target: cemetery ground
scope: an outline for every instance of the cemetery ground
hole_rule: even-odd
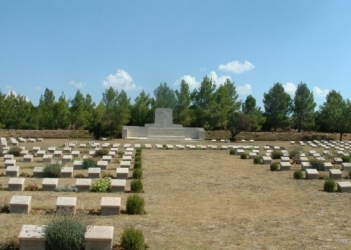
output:
[[[351,226],[349,220],[351,212],[351,193],[328,193],[323,191],[324,180],[293,180],[293,173],[297,166],[293,164],[293,170],[271,172],[268,165],[255,165],[252,160],[243,160],[238,156],[229,156],[229,150],[170,150],[154,149],[143,151],[143,176],[145,207],[146,215],[130,215],[124,214],[109,216],[88,215],[93,221],[94,225],[114,226],[114,241],[118,242],[122,232],[128,225],[134,225],[143,231],[149,249],[349,249],[351,242]],[[0,213],[0,240],[13,236],[17,237],[23,224],[45,224],[47,216],[46,212],[55,208],[55,201],[58,196],[77,196],[77,209],[79,214],[100,209],[101,197],[113,196],[122,198],[121,209],[125,209],[125,204],[129,193],[74,193],[31,191],[9,191],[1,190],[0,195],[0,204],[8,202],[13,195],[32,195],[32,210],[29,215]],[[19,144],[29,149],[36,145],[46,150],[50,145],[58,147],[70,140],[60,139],[46,139],[42,142]],[[34,162],[29,164],[16,160],[22,172],[32,173],[32,167],[45,163]],[[255,142],[254,145],[259,145],[262,154],[264,145],[279,145],[289,149],[289,142]],[[74,185],[75,178],[59,178],[59,185],[64,184]],[[40,187],[42,179],[26,178],[25,186],[36,183]],[[115,140],[107,142],[114,143],[149,143],[144,141]],[[0,184],[6,188],[9,177],[0,176]],[[202,144],[221,145],[210,141],[194,143]],[[3,160],[0,164],[0,174],[5,172]],[[306,145],[303,149],[307,152],[312,149]],[[89,142],[86,140],[78,140],[78,144]],[[169,141],[174,145],[180,142]],[[323,149],[313,149],[319,152]]]

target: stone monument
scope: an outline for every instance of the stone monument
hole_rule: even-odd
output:
[[[143,127],[135,126],[123,126],[122,138],[146,139],[171,140],[183,140],[187,139],[200,140],[205,140],[205,132],[203,128],[199,128],[185,127],[179,124],[173,124],[173,118],[172,109],[168,108],[157,108],[155,111],[155,124],[147,124]]]

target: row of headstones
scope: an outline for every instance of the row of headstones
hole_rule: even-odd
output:
[[[43,138],[33,139],[35,138],[30,138],[27,140],[21,137],[19,137],[18,141],[16,138],[12,137],[9,138],[11,145],[12,146],[18,146],[19,144],[19,142],[28,142],[26,141],[33,143],[37,141],[39,142],[43,142]],[[1,144],[2,146],[6,146],[8,145],[7,140],[5,137],[1,137]]]
[[[8,182],[8,191],[23,191],[25,188],[25,178],[10,178]],[[89,192],[91,187],[92,179],[90,178],[77,178],[75,183],[75,187],[77,190],[77,192]],[[42,191],[56,191],[58,187],[59,178],[44,178],[42,181]],[[123,178],[119,179],[111,179],[111,192],[125,192],[127,182],[126,178]]]
[[[338,150],[349,149],[351,149],[351,143],[347,141],[343,141],[339,142],[335,141],[326,141],[322,140],[322,141],[315,140],[313,141],[307,141],[307,143],[310,147],[315,148],[322,148],[327,149],[334,148]],[[299,145],[301,146],[305,146],[306,145],[305,142],[301,141],[299,141]],[[295,144],[295,142],[291,141],[291,144]]]
[[[114,226],[100,226],[94,225],[92,226],[88,226],[85,233],[84,237],[85,241],[85,250],[97,250],[95,249],[104,250],[108,250],[112,249],[113,242]],[[45,250],[45,225],[22,225],[22,227],[18,237],[19,241],[20,249],[23,250]]]

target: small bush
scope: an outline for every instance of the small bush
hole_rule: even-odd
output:
[[[136,149],[136,155],[140,155],[141,157],[142,153],[142,149]]]
[[[133,227],[127,227],[123,232],[121,237],[120,242],[121,247],[125,250],[144,250],[146,247],[144,241],[145,241],[144,236],[141,230],[136,229]]]
[[[133,215],[136,214],[143,214],[144,210],[145,202],[143,198],[137,194],[132,195],[128,196],[126,204],[126,212]]]
[[[139,193],[143,192],[143,185],[140,179],[135,179],[137,180],[133,180],[130,185],[131,189],[131,192],[134,193]]]
[[[72,215],[63,212],[63,213],[54,214],[48,223],[45,229],[45,249],[49,250],[64,249],[76,250],[80,250],[84,249],[84,236],[88,225],[91,225],[86,217],[81,215]]]
[[[55,192],[76,192],[79,190],[76,187],[68,185],[60,185],[55,188]]]
[[[23,172],[18,176],[23,177],[27,177],[27,178],[31,177],[31,175],[27,173]]]
[[[294,146],[292,147],[288,150],[289,154],[289,158],[291,159],[296,158],[298,157],[298,159],[303,151],[302,147],[300,146]]]
[[[280,158],[284,155],[283,154],[280,150],[273,150],[271,154],[272,159],[282,159]]]
[[[27,191],[39,191],[40,190],[38,186],[39,185],[33,184],[28,185],[27,188],[26,186],[24,190]]]
[[[260,156],[256,156],[255,158],[254,156],[253,163],[256,164],[262,164],[263,162],[263,158]]]
[[[10,207],[9,203],[5,202],[3,202],[0,206],[0,213],[10,213]]]
[[[118,157],[122,157],[124,154],[124,152],[123,151],[119,151],[116,153],[120,156]]]
[[[94,168],[92,167],[97,167],[97,161],[94,159],[90,158],[88,159],[84,159],[83,162],[83,169]]]
[[[75,178],[85,178],[84,174],[78,173],[79,174],[75,174],[74,177]]]
[[[49,164],[51,165],[47,165],[43,170],[43,176],[47,178],[59,178],[61,175],[61,165],[59,164]]]
[[[17,157],[20,156],[20,152],[22,151],[22,148],[15,146],[14,147],[10,147],[9,152],[8,150],[8,154],[11,154]]]
[[[272,164],[271,162],[270,169],[272,171],[278,171],[279,167],[279,163],[277,162],[273,162]]]
[[[6,239],[1,241],[0,244],[0,250],[16,250],[20,249],[18,237],[10,237]]]
[[[141,168],[137,168],[133,170],[133,175],[132,175],[134,179],[141,179],[142,177],[142,175],[143,173]]]
[[[249,158],[248,154],[244,152],[245,153],[241,153],[240,156],[241,159],[248,159]]]
[[[135,155],[135,159],[134,157],[135,162],[140,161],[141,163],[141,155]]]
[[[134,169],[137,169],[142,167],[142,162],[140,161],[135,161],[134,164]]]
[[[95,155],[95,156],[100,157],[107,155],[108,155],[109,151],[108,149],[98,149],[100,150],[96,150]]]
[[[230,149],[229,154],[232,155],[237,155],[237,150],[235,149]]]
[[[347,162],[347,163],[351,162],[351,157],[347,155],[343,155],[345,156],[342,156],[342,160],[343,162]]]
[[[106,171],[102,171],[101,173],[101,177],[104,178],[113,178],[114,177],[113,174],[109,173],[111,172]]]
[[[100,178],[96,180],[95,180],[91,187],[91,191],[94,192],[110,192],[111,190],[111,182],[109,178]]]
[[[329,192],[334,192],[336,187],[336,185],[335,180],[331,179],[327,179],[326,181],[325,179],[324,186],[324,191]]]
[[[324,171],[324,162],[314,158],[310,160],[311,168],[317,169],[319,171]]]
[[[303,179],[303,172],[301,170],[297,170],[295,171],[293,177],[294,175],[294,179]]]

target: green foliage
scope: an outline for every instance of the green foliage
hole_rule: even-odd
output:
[[[263,163],[263,159],[262,156],[256,156],[255,158],[254,156],[253,163],[256,164],[262,164]]]
[[[11,154],[17,157],[20,156],[20,152],[22,151],[22,148],[15,146],[12,147],[11,146],[8,152],[8,154]]]
[[[62,249],[79,250],[84,250],[84,236],[88,225],[91,225],[87,217],[80,215],[72,215],[67,212],[61,212],[53,215],[49,220],[45,229],[45,249],[50,250]]]
[[[108,155],[109,151],[108,149],[100,149],[95,151],[95,156],[100,157],[107,155]]]
[[[290,148],[289,147],[288,153],[289,151],[289,158],[292,159],[297,157],[301,157],[300,156],[303,151],[303,148],[300,146],[294,146]]]
[[[280,150],[273,150],[271,154],[272,159],[282,159],[280,158],[284,155],[283,154]]]
[[[37,184],[28,184],[30,185],[26,186],[24,190],[27,191],[39,191],[40,189]]]
[[[314,158],[310,159],[311,168],[317,169],[319,171],[324,171],[324,162]]]
[[[136,168],[133,170],[133,174],[132,175],[134,179],[141,179],[143,174],[143,172],[141,168]]]
[[[113,178],[114,177],[113,174],[109,173],[111,172],[106,171],[102,171],[101,173],[101,177],[104,178]]]
[[[142,162],[140,161],[135,161],[134,164],[134,169],[141,168],[142,166]]]
[[[91,186],[91,191],[94,192],[110,192],[111,190],[111,182],[109,178],[98,178],[100,179],[96,179]]]
[[[19,250],[20,248],[18,237],[10,237],[5,239],[0,242],[0,250]]]
[[[77,192],[78,189],[76,187],[69,185],[60,185],[55,188],[55,192]]]
[[[140,179],[136,179],[132,181],[130,185],[131,191],[133,193],[142,193],[143,191],[143,185],[141,180]]]
[[[342,160],[343,162],[347,162],[347,163],[351,162],[351,157],[347,155],[343,155],[345,156],[342,156]]]
[[[244,152],[240,154],[240,158],[243,159],[248,159],[249,157],[247,153]]]
[[[145,203],[144,198],[137,194],[132,195],[128,196],[126,204],[126,210],[127,214],[133,214],[131,215],[138,214],[142,214],[144,213],[144,209]]]
[[[74,178],[85,178],[84,174],[80,173],[76,174],[75,173]]]
[[[144,236],[141,230],[136,229],[133,227],[129,227],[125,229],[124,230],[121,237],[120,242],[121,247],[125,250],[142,250],[146,249],[146,247],[144,241],[145,241]]]
[[[295,171],[293,177],[294,175],[294,179],[303,179],[303,172],[301,170],[297,170]]]
[[[88,159],[84,159],[83,162],[83,169],[86,169],[90,168],[97,167],[97,161],[95,159],[89,158]]]
[[[334,192],[336,187],[336,183],[335,180],[331,179],[327,179],[326,181],[325,179],[324,186],[324,191],[329,192]]]
[[[279,163],[277,162],[272,162],[270,166],[270,170],[273,171],[278,171],[279,167]]]
[[[131,125],[136,126],[143,126],[147,123],[149,123],[153,122],[154,117],[151,108],[152,101],[153,101],[149,94],[146,94],[144,90],[142,90],[140,94],[136,98],[135,97],[134,104],[131,108]]]
[[[237,150],[235,149],[230,149],[229,154],[232,155],[236,155],[237,154]]]
[[[137,154],[136,154],[134,158],[134,160],[135,162],[140,161],[141,163],[142,158],[141,160],[141,155]]]
[[[59,178],[61,175],[61,165],[59,164],[48,164],[43,170],[43,176],[46,178]]]

